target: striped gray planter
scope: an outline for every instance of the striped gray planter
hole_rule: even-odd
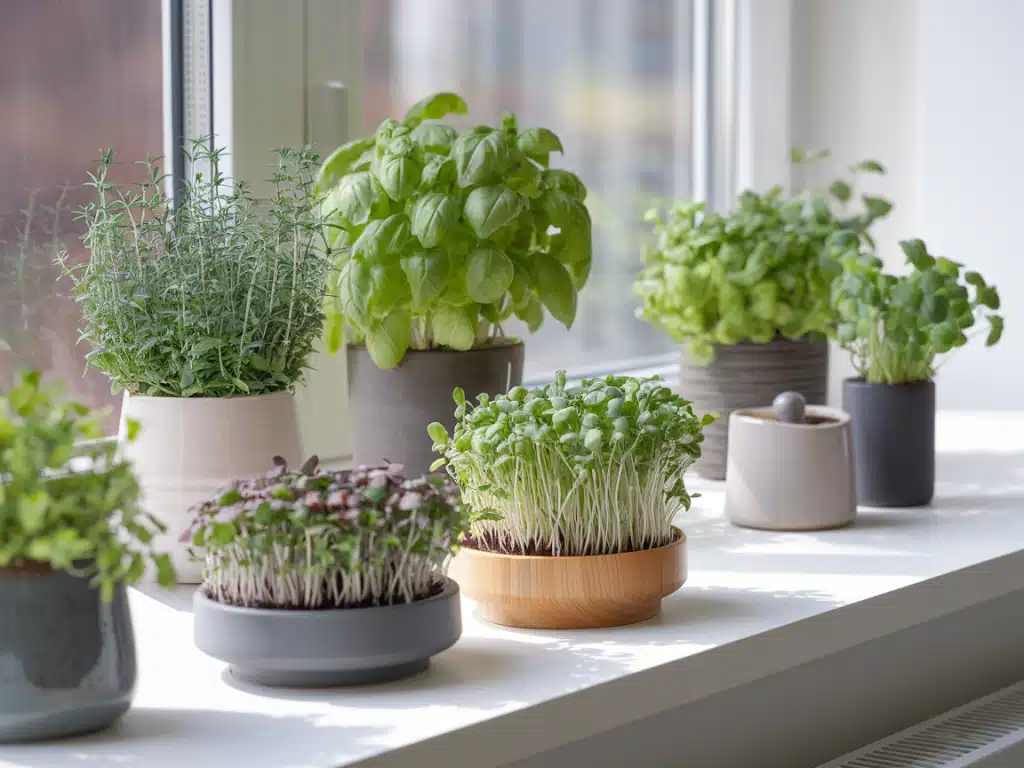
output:
[[[715,480],[725,480],[729,413],[736,409],[769,406],[777,394],[784,391],[797,391],[804,395],[808,404],[825,404],[827,388],[828,341],[790,340],[780,337],[768,343],[741,342],[735,345],[715,345],[715,357],[711,364],[704,366],[696,364],[683,346],[681,354],[678,393],[691,402],[698,415],[717,411],[718,419],[704,431],[705,438],[702,447],[702,457],[695,465],[695,470],[703,477]]]

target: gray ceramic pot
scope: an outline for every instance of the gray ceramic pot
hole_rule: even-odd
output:
[[[354,459],[357,464],[379,464],[385,459],[404,465],[407,477],[427,473],[431,463],[440,456],[433,452],[426,428],[432,421],[442,422],[451,432],[455,424],[452,394],[455,387],[461,387],[470,401],[482,393],[493,394],[506,392],[507,388],[522,383],[524,348],[522,342],[460,352],[451,350],[408,351],[397,367],[383,371],[374,365],[364,346],[349,346],[347,350],[349,387],[354,446]]]
[[[860,504],[879,507],[899,507],[922,506],[929,504],[934,494],[935,472],[935,385],[931,380],[909,384],[872,384],[860,379],[846,379],[843,383],[843,406],[851,415],[854,456],[857,468],[857,499]]]
[[[727,467],[728,433],[729,415],[734,409],[755,408],[771,402],[778,393],[786,391],[800,392],[809,404],[821,405],[825,403],[827,388],[828,346],[826,341],[776,339],[767,343],[742,342],[735,345],[715,345],[715,357],[710,365],[702,366],[694,362],[683,346],[681,357],[678,392],[691,402],[697,413],[719,412],[719,418],[705,430],[701,458],[693,468],[703,477],[716,480],[725,479]]]
[[[49,739],[90,732],[111,725],[129,709],[136,680],[136,661],[134,637],[125,587],[116,588],[112,602],[106,604],[87,580],[40,567],[33,569],[0,568],[0,743]]]
[[[820,530],[842,527],[855,522],[856,506],[849,415],[838,409],[813,406],[807,408],[806,419],[799,423],[783,423],[770,408],[738,410],[730,414],[728,464],[725,500],[725,514],[731,522],[739,526],[778,531]]]
[[[380,683],[410,676],[428,668],[430,658],[452,646],[462,633],[458,584],[449,579],[443,591],[434,597],[407,604],[379,607],[315,611],[252,609],[221,604],[206,597],[201,589],[194,594],[195,642],[200,651],[229,664],[232,675],[243,682],[271,686],[298,687],[326,687]]]

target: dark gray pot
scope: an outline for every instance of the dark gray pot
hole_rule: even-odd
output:
[[[406,677],[427,669],[430,658],[452,646],[462,634],[459,586],[449,578],[443,592],[431,598],[407,604],[379,607],[324,610],[278,610],[254,609],[225,605],[209,599],[200,589],[194,596],[195,642],[201,651],[230,665],[231,673],[242,682],[271,686],[298,687],[327,687],[381,683]]]
[[[735,345],[715,345],[715,358],[709,366],[700,366],[691,359],[684,346],[681,353],[678,391],[681,396],[693,402],[694,410],[700,415],[710,412],[719,412],[718,420],[704,430],[705,439],[702,445],[702,457],[693,467],[702,477],[721,481],[726,477],[729,416],[733,410],[770,406],[778,393],[792,390],[803,394],[808,404],[823,405],[826,399],[828,367],[828,342],[805,339],[789,340],[781,337],[767,343],[742,342]]]
[[[136,681],[136,658],[134,636],[125,587],[116,588],[112,602],[104,604],[97,589],[91,588],[86,579],[40,568],[32,569],[0,568],[0,743],[50,739],[91,732],[111,725],[129,709]]]
[[[506,387],[520,385],[523,373],[524,347],[521,342],[460,352],[451,350],[408,351],[397,367],[383,371],[374,365],[364,346],[349,346],[347,350],[350,411],[353,427],[355,464],[379,464],[385,459],[404,465],[407,476],[425,474],[439,454],[433,453],[426,429],[431,422],[439,421],[452,431],[455,424],[453,390],[460,386],[470,401],[482,393],[493,394],[507,392]]]
[[[935,471],[935,385],[931,380],[909,384],[872,384],[860,379],[846,379],[843,383],[843,404],[851,419],[853,450],[856,469],[856,491],[858,504],[881,507],[925,506],[931,502],[934,493]]]

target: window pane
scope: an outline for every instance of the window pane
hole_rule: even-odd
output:
[[[465,97],[470,107],[469,120],[452,121],[462,126],[480,123],[496,124],[505,110],[516,111],[522,126],[542,125],[558,133],[568,154],[552,161],[578,173],[589,188],[588,204],[594,217],[594,262],[590,280],[581,294],[577,321],[569,332],[549,317],[527,344],[527,375],[667,352],[672,342],[634,317],[637,302],[631,283],[641,264],[641,247],[645,233],[641,213],[656,198],[686,197],[691,194],[691,3],[687,0],[375,0],[363,2],[365,99],[364,118],[368,132],[387,116],[400,116],[406,107],[430,92],[452,89]],[[526,335],[523,327],[513,326],[507,332]]]
[[[118,181],[138,181],[143,171],[131,162],[162,151],[162,82],[161,3],[157,0],[4,0],[0,5],[0,338],[7,344],[0,349],[0,388],[6,388],[14,370],[23,365],[39,367],[50,376],[63,378],[73,395],[95,406],[110,405],[113,409],[106,426],[115,429],[119,399],[111,396],[109,382],[101,372],[91,371],[83,378],[85,346],[76,343],[80,315],[53,263],[56,250],[66,246],[77,262],[86,258],[73,212],[89,200],[89,191],[81,187],[103,148],[114,147],[123,163],[118,169]]]

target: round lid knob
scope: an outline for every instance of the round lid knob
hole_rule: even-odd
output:
[[[773,402],[773,410],[778,420],[784,423],[803,423],[804,421],[806,406],[806,401],[803,395],[798,392],[793,391],[781,392],[776,396]]]

